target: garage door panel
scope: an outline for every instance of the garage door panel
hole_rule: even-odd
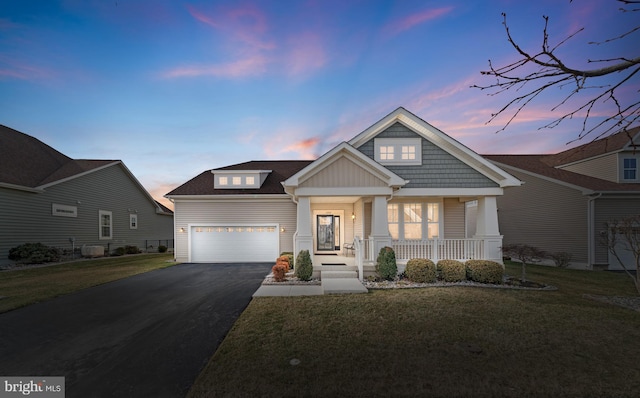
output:
[[[254,262],[275,261],[278,255],[279,247],[279,234],[277,225],[262,226],[257,225],[253,226],[195,226],[191,228],[191,262]]]

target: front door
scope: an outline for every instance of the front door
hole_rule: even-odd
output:
[[[340,216],[334,215],[317,215],[316,223],[317,227],[316,235],[317,237],[317,251],[340,251]]]

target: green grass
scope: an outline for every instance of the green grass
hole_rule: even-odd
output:
[[[0,313],[94,286],[153,270],[170,266],[175,263],[167,262],[172,259],[172,254],[147,254],[90,260],[86,260],[30,269],[0,272],[0,304]]]
[[[531,291],[457,287],[372,291],[368,294],[301,297],[256,297],[239,318],[190,391],[189,397],[256,396],[266,397],[321,396],[376,397],[398,396],[549,397],[637,397],[640,390],[640,313],[584,298],[583,294],[634,296],[636,291],[627,276],[618,274],[528,266],[528,279],[557,286],[558,291]],[[519,265],[507,265],[507,273],[520,276]],[[301,361],[298,365],[290,365],[292,358]]]

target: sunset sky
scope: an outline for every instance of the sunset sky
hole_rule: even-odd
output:
[[[388,1],[278,0],[266,1],[0,0],[0,123],[33,136],[74,159],[121,159],[156,199],[205,170],[251,160],[278,159],[312,159],[348,140],[401,105],[478,153],[546,153],[565,149],[580,131],[581,120],[572,120],[551,130],[537,129],[560,115],[550,111],[570,88],[554,91],[536,101],[506,130],[497,134],[505,119],[486,125],[487,119],[511,98],[512,94],[493,96],[469,86],[492,82],[479,72],[488,68],[488,59],[500,66],[516,60],[516,54],[506,39],[501,13],[505,11],[512,34],[526,50],[535,51],[542,45],[543,15],[548,15],[550,41],[555,44],[582,27],[586,29],[560,48],[562,56],[584,68],[589,51],[605,47],[586,43],[618,36],[634,24],[638,16],[618,11],[620,4],[612,0]],[[629,40],[614,44],[609,56],[623,56]],[[627,95],[638,95],[638,79],[632,88]]]

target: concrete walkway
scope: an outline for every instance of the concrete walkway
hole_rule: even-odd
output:
[[[328,271],[321,271],[321,285],[291,285],[281,284],[261,285],[252,297],[296,296],[305,296],[331,294],[343,294],[364,293],[368,292],[367,288],[357,279],[357,273],[353,271],[336,271],[333,269],[326,267]]]

